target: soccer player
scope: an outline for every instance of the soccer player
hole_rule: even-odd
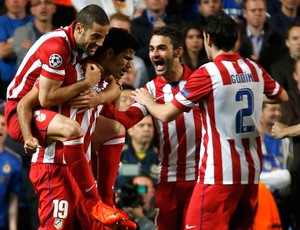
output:
[[[82,204],[76,207],[78,197],[81,197],[76,186],[62,186],[65,184],[72,184],[72,179],[69,174],[69,169],[64,166],[62,151],[58,141],[45,148],[41,148],[33,155],[31,169],[30,177],[40,198],[40,214],[43,218],[41,223],[55,222],[57,207],[63,202],[69,207],[75,206],[80,222],[84,224],[86,216],[82,217],[78,211],[82,209]],[[138,49],[139,45],[135,38],[126,31],[122,29],[112,28],[106,37],[102,47],[98,48],[95,55],[91,59],[102,66],[103,73],[101,83],[93,87],[93,90],[100,91],[105,87],[104,79],[112,74],[116,79],[120,79],[123,74],[129,70],[136,50]],[[62,140],[64,131],[62,129],[64,125],[53,120],[56,118],[63,119],[66,123],[68,119],[67,116],[78,122],[81,126],[84,134],[84,148],[88,159],[90,159],[90,141],[94,131],[96,120],[103,105],[97,106],[85,111],[75,109],[70,107],[70,103],[68,102],[58,106],[58,110],[61,114],[56,114],[52,121],[42,121],[41,117],[52,112],[42,108],[34,109],[33,130],[40,142],[43,140],[40,135],[36,124],[39,122],[43,123],[45,127],[56,126],[57,132],[57,136],[53,136],[51,140]],[[18,112],[20,114],[20,126],[22,131],[25,131],[24,139],[26,143],[34,148],[34,142],[30,141],[35,138],[31,134],[30,122],[32,117],[32,111],[33,107],[38,105],[38,89],[34,88],[27,95],[23,97],[18,106]],[[123,220],[118,224],[119,229],[135,229],[136,225],[132,222],[128,220],[127,216],[122,216]],[[49,166],[55,176],[50,179],[51,183],[56,183],[56,187],[46,189],[40,179],[49,177]],[[68,208],[63,219],[68,225],[73,224],[73,208]],[[79,71],[72,76],[78,78],[82,73],[80,66],[78,64],[75,68]],[[89,92],[89,96],[97,100],[98,93]],[[61,175],[66,175],[64,177],[54,173],[59,171]],[[122,37],[122,43],[118,42],[120,37]],[[112,130],[106,129],[107,133]],[[48,202],[49,198],[53,203]],[[69,75],[69,78],[73,77]],[[100,175],[101,177],[106,175]]]
[[[83,80],[68,77],[76,72],[76,68],[75,64],[82,59],[80,53],[85,52],[85,54],[91,56],[95,53],[97,48],[102,45],[105,37],[109,30],[109,21],[107,16],[103,9],[95,5],[89,5],[77,14],[76,21],[72,23],[69,27],[59,29],[46,34],[39,39],[30,49],[26,55],[8,89],[7,94],[7,103],[5,115],[8,132],[12,138],[18,141],[23,141],[18,122],[18,116],[16,112],[17,105],[21,98],[29,92],[37,81],[39,82],[39,99],[41,106],[45,108],[55,106],[69,100],[84,90],[88,89],[100,80],[100,70],[95,64],[87,65],[86,76]],[[87,208],[94,218],[105,224],[111,224],[123,218],[116,210],[104,204],[98,194],[93,176],[90,170],[88,162],[86,158],[83,146],[83,135],[77,123],[74,121],[68,123],[64,123],[67,128],[62,129],[71,137],[63,141],[64,159],[85,198]],[[46,116],[42,114],[38,114],[40,121],[54,119],[55,112]],[[47,128],[48,134],[57,135],[57,126]],[[38,129],[44,130],[45,126]]]
[[[201,128],[200,111],[197,106],[187,113],[182,114],[175,120],[169,123],[164,123],[157,119],[154,119],[155,131],[158,137],[159,155],[158,178],[158,182],[156,190],[155,203],[158,213],[156,223],[159,230],[181,230],[184,226],[184,221],[189,201],[196,183],[198,172],[199,155],[201,138]],[[154,97],[157,103],[164,104],[170,102],[177,93],[181,91],[192,73],[188,67],[180,63],[180,58],[183,53],[183,39],[180,32],[170,27],[163,27],[154,30],[149,47],[149,56],[157,75],[155,79],[147,83],[145,87]],[[108,106],[104,105],[103,115],[110,117],[119,121],[128,129],[145,117],[148,113],[145,106],[135,102],[126,112],[118,112],[110,105]],[[166,202],[169,200],[173,202]]]
[[[287,92],[281,88],[279,84],[270,77],[266,71],[254,62],[244,58],[232,51],[235,45],[238,35],[238,26],[235,21],[224,13],[208,17],[204,29],[204,43],[208,58],[213,61],[202,66],[191,75],[186,84],[170,103],[160,104],[155,102],[146,89],[138,89],[133,92],[133,96],[139,103],[144,104],[151,114],[164,122],[173,120],[181,114],[188,111],[195,106],[199,106],[202,123],[202,132],[198,179],[187,212],[185,229],[189,230],[210,229],[251,229],[253,222],[253,217],[257,196],[259,177],[261,170],[262,155],[260,137],[258,129],[260,115],[263,98],[263,94],[267,95],[266,102],[280,102],[288,100]],[[162,63],[158,61],[157,65],[162,68]]]

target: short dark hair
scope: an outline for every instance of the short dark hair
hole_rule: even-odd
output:
[[[94,25],[92,24],[95,23],[102,26],[106,26],[109,25],[109,19],[107,15],[103,9],[100,6],[92,4],[85,7],[80,11],[78,13],[76,17],[76,22],[81,23],[84,27],[85,28],[90,28]]]
[[[102,53],[109,48],[112,48],[114,52],[114,55],[117,55],[123,51],[127,49],[132,49],[136,51],[141,47],[135,37],[126,30],[121,28],[110,28],[109,32],[106,36],[102,46],[97,48],[96,52],[93,59],[97,59],[97,57],[101,56]]]
[[[164,27],[159,27],[153,30],[152,36],[155,35],[160,35],[165,37],[169,37],[173,46],[174,50],[180,47],[183,47],[183,38],[182,33],[178,30],[171,26],[162,26]]]
[[[229,51],[233,49],[235,45],[238,38],[238,36],[239,30],[238,25],[230,16],[223,12],[218,14],[214,15],[208,17],[204,26],[204,32],[205,34],[209,34],[212,41],[215,46],[220,50]]]

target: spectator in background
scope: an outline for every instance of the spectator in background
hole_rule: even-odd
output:
[[[174,18],[172,14],[167,14],[166,9],[168,4],[168,0],[145,0],[146,8],[143,12],[141,16],[136,18],[132,20],[132,33],[137,39],[140,43],[142,48],[137,52],[137,56],[141,57],[144,61],[146,65],[148,73],[149,80],[152,80],[156,75],[153,67],[151,62],[149,58],[149,42],[152,35],[152,32],[155,28],[173,24],[178,26],[180,25],[179,20],[176,16]]]
[[[222,10],[222,0],[200,0],[199,3],[198,7],[198,11],[197,16],[195,20],[199,22],[203,25],[204,25],[208,16],[214,15],[221,12]]]
[[[148,115],[142,120],[127,131],[129,138],[129,144],[125,145],[122,151],[121,158],[121,167],[126,168],[127,164],[133,165],[134,163],[136,171],[136,175],[147,175],[151,176],[156,184],[157,180],[157,168],[158,162],[157,149],[153,146],[154,128],[152,119],[150,115]],[[128,183],[130,178],[126,171],[124,175],[121,171],[118,176],[116,182],[116,191],[120,188],[123,183]]]
[[[241,27],[241,35],[240,40],[241,42],[239,52],[243,57],[249,58],[254,61],[257,62],[268,71],[270,70],[270,66],[279,59],[286,51],[286,49],[284,45],[284,41],[278,33],[274,31],[266,20],[266,0],[244,0],[244,8],[243,13],[245,21]]]
[[[0,113],[0,175],[0,229],[13,230],[18,230],[18,195],[21,195],[22,188],[21,184],[22,170],[21,172],[22,165],[22,161],[19,155],[15,153],[10,150],[4,145],[4,141],[7,135],[7,133],[4,116],[4,104],[1,100]]]
[[[300,0],[280,0],[281,3],[279,12],[275,13],[271,16],[271,22],[276,31],[281,35],[283,39],[287,39],[287,33],[288,29],[293,22],[296,21],[300,21],[300,18],[298,13],[299,1]]]
[[[145,63],[141,57],[135,56],[133,61],[133,65],[129,72],[124,75],[120,81],[129,80],[125,82],[126,84],[133,85],[133,87],[138,88],[143,86],[149,81],[147,69]],[[111,27],[122,28],[127,30],[131,33],[131,21],[129,17],[128,16],[121,13],[116,13],[110,16],[110,25]]]
[[[274,123],[280,121],[282,115],[281,110],[280,104],[268,104],[264,103],[262,110],[260,124],[260,133],[261,137],[263,158],[262,165],[262,172],[260,175],[260,179],[270,190],[273,194],[275,200],[277,204],[280,216],[283,229],[287,229],[292,226],[292,222],[290,218],[291,214],[289,195],[290,188],[291,182],[291,175],[288,169],[287,169],[293,159],[293,148],[291,140],[289,138],[285,138],[281,140],[274,138],[271,134],[272,127]]]
[[[135,18],[141,15],[143,11],[146,7],[144,0],[132,0],[128,1],[124,0],[71,0],[75,8],[78,12],[84,7],[89,4],[94,4],[98,5],[103,8],[108,15],[109,17],[114,14],[117,13],[121,13],[128,16],[131,19]]]
[[[10,82],[14,76],[17,70],[17,63],[16,54],[13,48],[13,36],[14,32],[17,28],[26,24],[33,21],[33,17],[26,13],[27,0],[5,0],[5,5],[7,9],[7,13],[1,16],[0,17],[0,98],[6,99],[6,91],[8,86]]]
[[[194,22],[189,22],[186,26],[183,32],[184,46],[183,45],[184,51],[182,57],[182,63],[189,67],[192,71],[193,71],[200,67],[200,66],[208,61],[204,47],[203,36],[202,26],[198,23]]]
[[[294,92],[298,91],[298,88],[296,83],[293,77],[294,68],[295,66],[296,60],[300,58],[300,22],[296,22],[292,23],[288,30],[287,39],[286,37],[285,44],[288,49],[288,52],[284,55],[280,57],[278,61],[273,64],[270,69],[271,76],[287,91],[294,91]]]
[[[53,15],[56,11],[56,6],[53,0],[31,0],[30,12],[34,17],[34,22],[27,23],[27,24],[16,29],[14,33],[13,47],[15,52],[17,56],[17,66],[19,66],[24,58],[27,52],[36,40],[44,34],[54,29],[52,22]]]
[[[139,230],[154,230],[155,226],[153,221],[154,219],[155,210],[154,206],[153,201],[155,194],[155,190],[153,182],[150,176],[137,176],[133,178],[127,183],[122,185],[121,189],[118,191],[117,195],[119,195],[117,199],[118,200],[118,204],[123,210],[127,212],[130,219],[136,222]]]
[[[120,97],[120,102],[118,110],[121,111],[125,111],[131,106],[134,101],[131,97],[131,92],[135,90],[135,89],[132,85],[122,84],[122,89]]]

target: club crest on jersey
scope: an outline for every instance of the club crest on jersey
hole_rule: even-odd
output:
[[[54,221],[54,227],[57,229],[59,229],[63,227],[63,220],[61,219],[56,218]]]
[[[59,68],[57,67],[61,66],[62,62],[62,57],[58,54],[52,54],[49,59],[49,63],[51,67],[55,68]]]
[[[3,173],[7,174],[11,172],[11,167],[9,163],[7,163],[3,165],[2,169]]]
[[[34,111],[34,116],[33,114],[34,119],[40,122],[41,122],[45,121],[46,118],[46,114],[42,113],[38,110]]]

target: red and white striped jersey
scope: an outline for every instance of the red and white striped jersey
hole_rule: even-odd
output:
[[[78,109],[71,108],[68,102],[58,105],[58,113],[77,121],[80,125],[83,131],[84,135],[84,150],[86,154],[87,159],[90,163],[91,157],[91,141],[92,135],[95,129],[96,125],[97,118],[98,118],[103,105],[98,105],[97,107],[88,110],[83,113],[77,113]],[[62,164],[66,164],[63,155],[63,144],[60,142],[55,142],[45,148],[41,147],[32,157],[32,162],[39,163],[49,163]],[[99,82],[99,86],[93,86],[94,90],[101,91],[106,86],[106,82]],[[96,87],[99,89],[94,88]]]
[[[83,131],[84,135],[84,148],[88,161],[92,160],[91,159],[91,137],[95,129],[96,125],[96,121],[103,106],[104,105],[98,105],[97,107],[88,110],[83,113],[77,113],[78,109],[71,108],[70,103],[66,102],[56,107],[58,113],[77,121],[80,125]],[[45,163],[66,164],[63,155],[63,144],[60,142],[55,142],[45,148],[41,147],[32,157],[32,162],[41,163]],[[68,85],[74,83],[83,79],[84,75],[82,66],[84,66],[86,62],[92,62],[89,60],[87,60],[83,63],[77,63],[74,68],[75,71],[68,75],[68,79],[63,82],[63,85]],[[103,80],[97,85],[92,87],[94,91],[100,92],[106,87],[107,83]],[[71,73],[71,71],[68,72]]]
[[[28,93],[38,81],[40,75],[58,81],[63,81],[66,75],[69,75],[69,70],[73,70],[73,66],[79,58],[77,54],[75,40],[73,34],[73,24],[68,27],[58,29],[46,34],[36,41],[27,53],[25,57],[20,65],[14,78],[8,87],[7,94],[7,99],[19,101],[22,97]]]
[[[195,106],[190,112],[184,113],[172,122],[164,123],[157,119],[154,119],[155,131],[158,138],[159,161],[158,172],[158,182],[192,181],[197,179],[198,171],[198,167],[201,138],[201,124],[199,108]],[[181,91],[192,73],[185,65],[184,68],[183,77],[180,82],[176,82],[169,84],[160,76],[149,82],[145,86],[154,97],[157,102],[163,104],[167,103],[173,100],[174,96]],[[126,112],[123,112],[112,110],[112,107],[103,109],[105,115],[103,115],[117,120],[123,124],[126,128],[130,128],[148,114],[148,113],[145,107],[138,103],[134,103]]]
[[[206,64],[194,72],[185,86],[172,102],[178,108],[184,111],[188,111],[198,103],[201,111],[202,127],[202,141],[201,145],[198,182],[205,184],[258,184],[261,169],[262,155],[260,138],[258,129],[263,99],[263,93],[274,98],[280,94],[282,89],[278,83],[271,78],[265,70],[255,63],[236,54],[221,54],[214,59],[214,61]]]

